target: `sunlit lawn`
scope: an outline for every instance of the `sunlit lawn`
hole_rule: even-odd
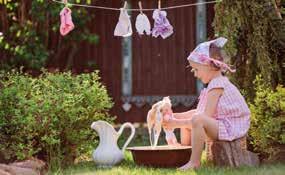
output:
[[[285,164],[263,165],[259,167],[249,168],[251,167],[233,168],[219,168],[205,162],[205,154],[203,154],[202,162],[202,166],[199,170],[195,171],[191,171],[183,172],[179,171],[174,168],[173,169],[151,168],[139,166],[136,165],[133,160],[130,152],[126,152],[125,159],[121,164],[111,168],[101,169],[103,168],[97,168],[95,164],[92,161],[82,162],[76,165],[67,168],[61,171],[61,169],[48,173],[54,175],[184,175],[182,174],[192,175],[239,175],[243,174],[248,175],[284,175],[285,169]],[[149,145],[149,140],[146,128],[136,128],[136,132],[135,136],[129,146],[144,146]],[[121,149],[129,134],[129,130],[125,131],[122,135],[119,139],[118,144]],[[164,140],[164,136],[160,136],[159,145],[166,144]],[[179,134],[177,133],[177,134],[179,138]]]
[[[285,164],[279,164],[263,165],[259,167],[252,168],[248,167],[236,168],[235,169],[214,167],[210,165],[203,162],[202,168],[196,171],[191,171],[181,172],[175,169],[150,168],[147,167],[137,166],[134,162],[130,153],[127,152],[124,160],[121,164],[111,168],[107,168],[103,169],[101,168],[97,168],[95,164],[92,161],[88,162],[83,162],[63,170],[57,170],[48,174],[61,175],[108,175],[160,175],[181,175],[185,174],[190,175],[205,175],[236,175],[245,174],[248,175],[284,175],[285,169]]]

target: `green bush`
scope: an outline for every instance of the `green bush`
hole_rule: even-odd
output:
[[[44,71],[43,74],[36,78],[25,74],[14,71],[9,73],[5,72],[0,73],[1,86],[0,93],[0,152],[6,160],[12,161],[24,159],[33,156],[46,160],[52,166],[62,166],[70,164],[78,157],[88,152],[95,147],[98,139],[95,132],[89,128],[92,122],[101,119],[111,122],[113,119],[107,113],[113,104],[108,96],[105,88],[99,81],[98,72],[88,73],[90,74],[73,75],[69,72],[61,73],[49,73]]]
[[[254,103],[250,105],[251,110],[252,114],[252,123],[250,131],[250,134],[252,138],[252,143],[256,150],[264,156],[269,159],[276,159],[281,152],[284,151],[285,137],[285,88],[281,86],[278,86],[275,91],[272,91],[269,85],[265,83],[259,75],[255,81],[256,89],[256,96],[254,100]]]

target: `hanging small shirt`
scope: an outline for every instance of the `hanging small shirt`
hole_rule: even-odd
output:
[[[114,35],[115,36],[120,36],[127,37],[132,35],[132,28],[130,18],[128,14],[126,9],[122,8],[120,10],[120,14],[118,22],[115,28]]]
[[[61,22],[60,27],[60,31],[61,35],[65,36],[67,34],[72,30],[74,29],[74,25],[72,21],[71,11],[72,10],[67,7],[65,7],[61,10],[60,14],[60,18]]]
[[[152,36],[157,37],[160,35],[163,39],[167,38],[168,37],[173,33],[173,29],[172,25],[171,25],[166,17],[167,15],[166,11],[162,11],[158,9],[156,9],[153,13],[153,18],[155,22],[154,21],[154,26],[152,30]]]
[[[148,17],[143,13],[141,13],[137,16],[135,25],[137,32],[140,34],[138,35],[143,35],[144,33],[144,32],[148,35],[152,34],[151,33],[151,27]]]

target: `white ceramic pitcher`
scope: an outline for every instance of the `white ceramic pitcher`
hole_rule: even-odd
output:
[[[93,152],[93,159],[98,166],[105,167],[112,166],[121,162],[124,158],[124,152],[128,144],[129,144],[135,133],[135,129],[133,125],[130,123],[124,123],[120,128],[118,132],[114,129],[112,125],[105,121],[101,121],[92,122],[91,128],[95,130],[98,133],[100,141],[98,146]],[[130,127],[131,129],[131,134],[123,146],[124,147],[120,150],[117,144],[117,141],[126,126]]]

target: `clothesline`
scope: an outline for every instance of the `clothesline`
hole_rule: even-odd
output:
[[[201,5],[206,4],[217,3],[223,1],[221,0],[214,0],[216,1],[211,1],[198,3],[194,3],[181,5],[165,7],[159,8],[162,10],[173,9],[187,7]],[[109,10],[120,11],[120,8],[116,8],[100,6],[91,5],[79,4],[67,3],[70,5],[80,7],[93,8]],[[124,10],[131,11],[153,11],[157,9],[158,8],[146,8],[148,9],[141,8],[143,9],[137,8],[127,8]],[[56,0],[52,0],[52,1],[57,3],[64,4],[64,2]]]

